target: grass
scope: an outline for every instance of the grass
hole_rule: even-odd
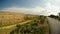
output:
[[[10,34],[10,32],[16,27],[11,27],[13,28],[1,29],[0,30],[0,34]]]
[[[25,33],[30,34],[49,34],[49,27],[47,23],[47,18],[43,16],[39,18],[42,18],[40,19],[38,18],[31,22],[29,22],[25,24],[21,25],[17,25],[15,31],[14,29],[14,33],[13,30],[11,34],[13,33],[20,34],[18,33],[23,34],[27,34]],[[44,21],[44,23],[40,23],[42,22],[43,19]]]
[[[25,28],[27,32],[29,32],[27,30],[28,30],[33,33],[33,32],[36,32],[37,33],[38,30],[38,34],[42,34],[42,33],[44,34],[45,33],[45,34],[49,32],[49,27],[47,23],[48,23],[48,21],[47,18],[45,16],[35,16],[35,15],[33,16],[33,15],[17,14],[18,13],[2,12],[0,13],[0,28],[4,26],[14,25],[15,24],[17,24],[27,20],[35,20],[31,22],[28,22],[28,23],[21,25],[21,29],[20,26],[17,27],[15,28],[15,27],[12,27],[12,28],[7,28],[7,29],[0,29],[0,34],[10,34],[10,32],[13,32],[14,31],[16,33],[18,30],[19,29],[19,31],[22,31],[23,32],[25,31]],[[22,32],[18,32],[17,34]],[[44,27],[42,28],[42,27]],[[19,27],[19,28],[18,28]],[[35,30],[36,29],[36,30]]]
[[[34,16],[26,14],[21,14],[10,12],[0,12],[0,27],[7,26],[20,23],[25,21],[28,20],[33,20],[30,18],[34,17]]]

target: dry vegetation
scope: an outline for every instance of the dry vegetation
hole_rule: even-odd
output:
[[[48,34],[49,32],[49,27],[47,23],[48,23],[48,21],[46,17],[44,16],[40,16],[27,14],[22,14],[11,12],[0,12],[0,27],[12,25],[22,23],[23,21],[32,20],[34,21],[30,22],[29,22],[20,26],[21,25],[17,25],[15,29],[15,27],[6,29],[0,29],[0,34],[27,34],[25,33],[29,34],[36,34],[34,33],[39,34]],[[30,28],[30,29],[29,30],[29,28]],[[23,31],[22,32],[22,30],[23,30]],[[25,31],[26,31],[27,32],[25,32]]]
[[[0,27],[5,26],[16,24],[20,23],[29,19],[25,19],[27,18],[34,17],[31,15],[27,15],[29,14],[24,15],[26,14],[22,14],[11,12],[0,12]]]
[[[19,24],[17,25],[15,30],[11,31],[10,34],[49,34],[49,30],[48,21],[46,17],[44,16],[39,16],[41,17],[37,17],[34,19],[33,17],[34,20],[25,24],[21,25]]]

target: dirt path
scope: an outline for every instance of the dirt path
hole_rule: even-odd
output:
[[[5,29],[14,27],[18,24],[14,24],[14,25],[7,26],[1,27],[0,28],[1,29]],[[31,22],[33,20],[29,20],[21,23],[18,23],[21,24],[21,25],[27,23],[27,22]]]

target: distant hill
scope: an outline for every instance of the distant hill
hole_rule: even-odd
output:
[[[34,15],[25,14],[12,12],[2,12],[1,10],[0,15],[0,27],[3,26],[12,25],[13,24],[17,24],[22,22],[26,20],[26,18],[32,18],[33,16]]]

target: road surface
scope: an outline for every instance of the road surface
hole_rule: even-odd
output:
[[[60,34],[60,21],[57,20],[53,18],[47,17],[49,22],[50,29],[51,33],[49,34]]]

